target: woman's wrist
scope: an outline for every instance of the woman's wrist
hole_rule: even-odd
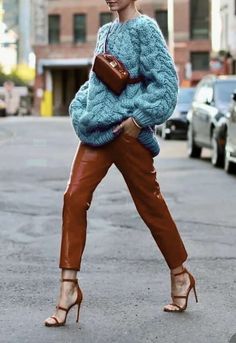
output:
[[[132,116],[131,118],[132,120],[135,125],[140,129],[142,129],[142,128]]]

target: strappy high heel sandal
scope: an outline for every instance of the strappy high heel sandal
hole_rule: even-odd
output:
[[[59,322],[57,318],[54,316],[48,317],[54,319],[55,323],[48,323],[47,321],[43,322],[45,323],[45,326],[52,327],[62,326],[65,325],[67,316],[68,313],[73,306],[78,305],[76,322],[80,321],[79,320],[79,315],[80,307],[83,297],[82,291],[81,290],[78,284],[78,279],[62,279],[59,281],[66,282],[72,282],[76,284],[77,286],[77,298],[75,302],[71,305],[67,309],[62,307],[58,305],[57,304],[56,309],[58,309],[62,310],[66,312],[66,314],[65,318],[63,322]]]
[[[173,302],[173,303],[169,304],[172,305],[178,308],[179,309],[175,309],[171,310],[164,307],[163,311],[164,310],[166,312],[182,312],[186,310],[188,301],[189,294],[192,289],[193,289],[195,297],[196,302],[197,304],[198,300],[195,285],[195,280],[192,274],[191,275],[185,267],[182,272],[175,274],[172,275],[177,276],[186,273],[188,274],[190,281],[190,285],[187,291],[186,295],[177,295],[171,294],[171,295]],[[181,298],[186,299],[185,304],[183,307],[180,306],[174,302],[175,297],[176,298]]]

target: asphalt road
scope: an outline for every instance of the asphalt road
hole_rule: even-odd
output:
[[[46,328],[42,321],[52,313],[57,300],[60,272],[58,267],[63,193],[68,179],[71,164],[78,142],[68,118],[41,119],[36,118],[0,118],[0,295],[1,299],[0,322],[0,343],[76,343],[157,343],[226,343],[236,332],[236,201],[236,176],[227,175],[223,170],[213,168],[210,163],[209,154],[206,150],[201,160],[191,160],[186,157],[186,141],[160,141],[161,153],[155,160],[157,175],[161,188],[184,241],[189,254],[187,266],[196,277],[199,303],[195,304],[193,294],[190,298],[188,311],[182,314],[170,314],[163,312],[162,308],[170,299],[169,271],[146,226],[138,216],[122,177],[114,166],[95,192],[89,213],[87,242],[79,279],[84,295],[80,316],[80,324],[75,323],[75,310],[69,312],[67,326],[59,328]]]

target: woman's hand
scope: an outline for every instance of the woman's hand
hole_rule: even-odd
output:
[[[114,133],[120,131],[120,130],[129,135],[135,138],[137,138],[141,130],[141,129],[136,126],[131,117],[124,121],[113,130]]]

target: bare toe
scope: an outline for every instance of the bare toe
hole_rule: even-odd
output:
[[[181,310],[179,309],[178,306],[171,304],[167,304],[169,305],[164,306],[163,310],[166,311],[173,312]]]
[[[47,324],[56,324],[57,322],[55,318],[53,317],[48,317],[44,322],[45,326]]]

